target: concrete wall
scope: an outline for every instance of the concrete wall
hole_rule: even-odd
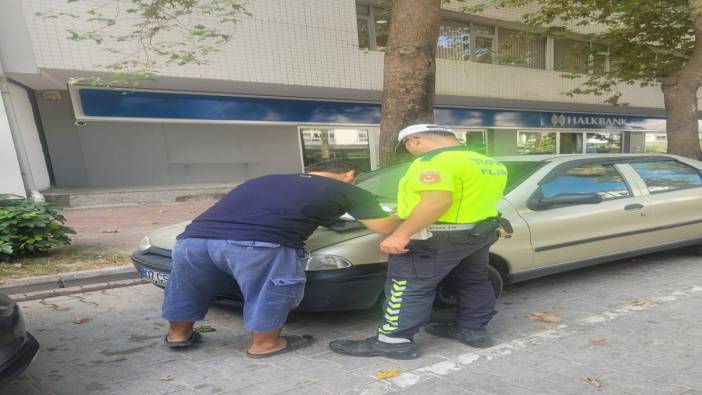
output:
[[[74,123],[71,104],[66,92],[62,92],[61,100],[45,100],[39,92],[36,97],[41,117],[53,170],[56,186],[67,187],[86,187],[90,186],[77,128]]]
[[[4,100],[0,94],[0,194],[13,194],[22,196],[26,196],[18,160],[8,120]]]
[[[208,81],[215,81],[356,90],[381,91],[383,78],[383,52],[359,50],[355,0],[257,0],[248,2],[248,10],[254,16],[241,18],[233,32],[235,39],[220,52],[210,56],[206,65],[166,66],[159,68],[162,76],[199,82],[201,91]],[[604,97],[592,96],[567,97],[562,94],[578,86],[579,81],[561,78],[561,72],[438,59],[437,64],[437,95],[587,104],[603,104]],[[66,30],[86,31],[96,27],[82,19],[69,18],[45,19],[35,13],[59,8],[66,12],[82,15],[99,1],[68,2],[53,0],[27,0],[21,2],[23,16],[27,27],[37,67],[59,80],[68,76],[86,75],[99,69],[95,66],[119,59],[121,55],[111,55],[104,49],[117,46],[113,43],[95,44],[68,40]],[[654,87],[624,86],[622,100],[634,107],[663,108],[661,89]],[[501,9],[486,11],[487,23],[507,24],[512,28],[524,10]],[[131,20],[121,19],[117,27],[127,33]],[[466,2],[447,5],[450,10],[459,11],[465,8]],[[128,42],[118,47],[124,50],[134,50]],[[0,39],[13,40],[10,36]],[[221,82],[217,86],[227,86]]]
[[[20,131],[28,158],[31,171],[34,178],[35,185],[38,190],[42,191],[50,188],[51,184],[48,170],[35,119],[35,115],[30,100],[29,95],[34,93],[28,92],[24,87],[10,82],[9,85],[12,102]]]
[[[44,124],[57,187],[114,187],[170,185],[204,183],[237,182],[268,173],[300,171],[302,166],[296,126],[215,125],[193,124],[97,122],[91,122],[84,126],[75,126],[67,95],[60,101],[48,101],[38,98],[41,116]]]

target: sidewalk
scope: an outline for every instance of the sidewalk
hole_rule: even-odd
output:
[[[214,200],[205,201],[178,203],[154,204],[124,207],[94,208],[66,209],[63,214],[66,218],[66,225],[73,227],[78,234],[71,236],[74,245],[85,247],[107,247],[117,249],[128,254],[134,251],[143,237],[150,232],[163,227],[185,221],[190,221],[213,204]]]

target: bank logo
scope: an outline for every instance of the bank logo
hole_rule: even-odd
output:
[[[551,121],[552,125],[557,127],[560,126],[566,126],[566,119],[565,115],[561,114],[560,115],[556,114],[552,114]]]
[[[590,127],[613,128],[622,128],[626,127],[626,119],[624,118],[611,117],[579,116],[573,116],[561,114],[553,114],[550,119],[552,126],[557,127]]]

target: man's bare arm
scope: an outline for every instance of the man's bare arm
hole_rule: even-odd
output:
[[[387,238],[380,245],[381,251],[391,254],[402,254],[408,251],[406,247],[409,242],[410,237],[424,228],[432,224],[446,212],[451,206],[453,197],[451,192],[445,191],[424,191],[420,193],[421,198],[420,202],[413,210],[409,217]]]
[[[402,222],[396,215],[392,214],[390,216],[385,218],[375,219],[359,220],[360,223],[370,230],[374,232],[386,235],[392,234],[393,232]]]

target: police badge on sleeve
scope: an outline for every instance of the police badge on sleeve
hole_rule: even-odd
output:
[[[421,172],[419,177],[421,182],[425,184],[433,184],[438,182],[441,181],[441,176],[439,172],[433,171],[427,171],[425,172]]]

